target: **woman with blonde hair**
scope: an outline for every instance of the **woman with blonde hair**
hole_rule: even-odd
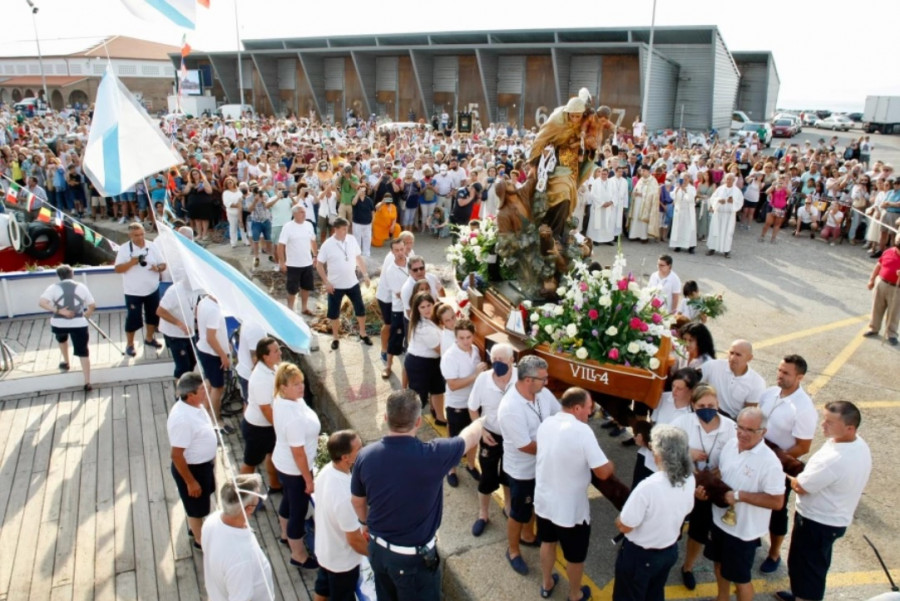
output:
[[[275,373],[275,396],[272,406],[273,422],[276,438],[272,459],[283,487],[283,495],[279,510],[279,520],[281,528],[281,541],[290,547],[290,564],[305,569],[318,569],[318,561],[308,553],[303,540],[305,533],[305,521],[311,495],[314,491],[314,481],[312,471],[318,447],[318,438],[321,428],[320,419],[304,400],[304,378],[300,369],[294,364],[282,363]]]

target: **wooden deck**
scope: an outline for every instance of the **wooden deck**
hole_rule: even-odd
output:
[[[168,381],[103,387],[86,394],[80,391],[30,395],[0,402],[0,601],[53,599],[188,600],[205,599],[201,553],[193,549],[186,533],[186,520],[171,473],[166,428],[167,413],[175,398]],[[288,564],[287,548],[278,543],[277,494],[251,522],[273,567],[276,600],[310,600],[315,572],[300,572]],[[223,458],[241,456],[239,437],[231,435],[217,457],[217,482],[224,483]],[[230,423],[237,427],[237,418],[230,418]],[[5,336],[10,324],[3,324]]]
[[[58,365],[61,359],[57,343],[51,331],[49,316],[26,316],[26,317],[0,320],[0,337],[16,355],[13,371],[0,372],[1,379],[13,379],[59,373]],[[103,339],[94,328],[90,328],[89,349],[92,369],[123,367],[134,365],[171,361],[171,355],[165,347],[159,350],[142,345],[139,333],[136,344],[137,356],[132,358],[123,355],[126,346],[124,328],[125,310],[99,311],[93,315],[93,320],[114,342]],[[77,358],[71,355],[70,345],[70,365],[72,371],[80,371],[80,364]],[[162,344],[162,335],[157,335],[157,340]]]

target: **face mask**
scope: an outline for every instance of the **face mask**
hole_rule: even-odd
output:
[[[695,411],[697,417],[705,423],[710,423],[718,415],[718,411],[713,408],[702,408]]]
[[[510,367],[507,363],[500,361],[495,361],[491,364],[495,375],[499,377],[503,377],[510,371]]]

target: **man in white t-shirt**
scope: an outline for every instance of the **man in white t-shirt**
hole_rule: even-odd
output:
[[[423,280],[427,280],[431,290],[431,294],[436,300],[445,296],[446,293],[437,275],[426,272],[427,265],[424,257],[417,255],[411,255],[408,260],[409,274],[401,289],[400,295],[405,318],[408,320],[410,312],[410,304],[413,291],[417,283]]]
[[[354,430],[341,430],[330,435],[326,444],[331,462],[324,466],[315,479],[316,500],[315,523],[316,530],[315,553],[319,563],[319,572],[315,585],[315,601],[356,601],[355,591],[362,557],[368,555],[367,534],[351,504],[350,473],[362,445],[360,437]]]
[[[534,517],[533,506],[535,483],[537,444],[537,431],[540,424],[560,410],[559,402],[545,386],[548,379],[548,366],[546,361],[533,354],[520,359],[518,366],[518,381],[504,396],[498,409],[498,419],[503,439],[503,469],[509,481],[511,501],[507,529],[509,547],[505,556],[515,572],[526,576],[529,570],[520,552],[520,543],[537,547],[537,538],[533,528]],[[527,534],[527,538],[522,538],[523,531]]]
[[[95,310],[96,306],[93,296],[85,284],[73,281],[74,271],[70,266],[64,264],[55,269],[60,281],[49,286],[42,294],[39,301],[40,307],[53,313],[50,322],[52,331],[58,343],[62,357],[59,368],[64,371],[69,370],[69,351],[68,338],[72,338],[74,355],[79,358],[83,372],[84,382],[83,388],[86,393],[92,389],[90,382],[89,333],[88,320]]]
[[[123,288],[125,296],[126,312],[125,328],[127,341],[126,354],[131,357],[137,356],[134,345],[135,332],[139,331],[146,323],[145,345],[159,350],[163,346],[153,338],[160,319],[156,313],[159,303],[159,285],[161,273],[166,269],[165,261],[152,242],[146,241],[144,227],[139,223],[133,223],[128,226],[129,242],[120,246],[115,261],[115,272],[123,275]]]
[[[728,359],[713,359],[702,364],[703,381],[711,385],[716,390],[719,406],[719,411],[733,420],[744,407],[758,405],[766,388],[764,379],[748,365],[753,358],[752,345],[748,340],[734,340],[728,351]]]
[[[163,335],[167,347],[172,355],[174,363],[174,377],[176,381],[185,373],[193,371],[196,365],[196,359],[191,339],[194,335],[195,313],[199,295],[191,289],[190,283],[185,274],[181,274],[163,295],[156,312],[160,319],[159,330]]]
[[[203,554],[203,569],[206,593],[210,601],[230,601],[236,599],[251,601],[267,601],[273,598],[274,588],[271,566],[254,533],[250,528],[247,519],[266,498],[261,492],[261,477],[256,474],[237,475],[222,486],[219,495],[222,509],[210,515],[205,521],[202,528]]]
[[[811,195],[807,195],[802,206],[798,208],[794,236],[799,236],[801,231],[808,230],[810,238],[815,238],[815,233],[819,230],[820,213],[818,208],[813,204]]]
[[[390,378],[394,357],[399,357],[403,352],[406,329],[403,318],[403,311],[400,291],[409,274],[404,242],[398,238],[390,241],[390,255],[394,260],[382,273],[379,283],[379,291],[384,291],[390,300],[390,318],[388,322],[390,329],[385,358],[385,367],[381,374],[383,379]]]
[[[784,601],[821,601],[824,597],[826,575],[830,566],[834,542],[845,534],[870,476],[872,464],[871,453],[867,444],[857,433],[861,420],[859,409],[852,403],[845,401],[834,401],[826,404],[822,426],[827,441],[810,459],[802,473],[795,478],[790,478],[792,488],[797,494],[794,523],[788,558],[788,570],[792,591],[776,593],[776,597]]]
[[[664,254],[658,258],[658,271],[653,273],[649,278],[648,287],[660,289],[662,297],[666,302],[666,310],[673,314],[679,303],[682,291],[682,284],[678,276],[672,270],[673,259],[670,255]]]
[[[209,400],[213,411],[212,418],[215,426],[220,428],[222,398],[227,375],[231,367],[231,358],[225,318],[217,300],[212,296],[207,294],[200,299],[197,305],[197,358],[202,368],[203,376],[209,387]],[[228,425],[222,425],[221,430],[226,434],[233,434],[235,429]]]
[[[373,344],[366,332],[366,311],[362,296],[360,282],[357,276],[357,269],[362,274],[363,282],[368,286],[370,282],[358,242],[349,232],[349,222],[340,216],[334,223],[334,233],[322,245],[318,253],[316,268],[328,291],[328,307],[327,316],[331,323],[333,339],[331,346],[332,350],[339,349],[340,329],[340,310],[342,299],[346,296],[351,300],[357,321],[360,340],[369,347]]]
[[[561,411],[542,422],[537,431],[536,480],[534,500],[534,510],[537,516],[537,529],[541,544],[542,593],[552,591],[558,578],[551,572],[557,556],[556,547],[560,545],[565,559],[570,598],[581,589],[582,576],[590,537],[590,510],[587,492],[592,473],[601,480],[609,478],[614,472],[614,466],[605,456],[587,422],[593,410],[593,401],[585,390],[571,387],[560,397]]]
[[[793,458],[799,459],[808,453],[815,433],[817,421],[817,413],[812,400],[802,387],[801,382],[807,371],[807,362],[800,355],[786,355],[779,365],[776,377],[776,386],[767,389],[760,400],[760,408],[764,413],[768,423],[765,437],[767,441],[780,449]],[[780,549],[788,529],[788,499],[791,488],[790,481],[786,479],[783,506],[772,511],[770,527],[770,545],[768,553],[760,568],[763,573],[773,573],[781,563]]]
[[[292,207],[292,220],[283,226],[277,245],[276,251],[280,269],[286,276],[287,306],[293,311],[297,292],[300,291],[302,315],[314,316],[308,307],[309,293],[315,289],[314,276],[316,256],[318,252],[316,241],[316,235],[311,223],[306,220],[306,208],[301,204],[297,204]]]

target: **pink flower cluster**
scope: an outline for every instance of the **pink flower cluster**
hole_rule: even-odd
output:
[[[649,328],[648,324],[643,321],[637,317],[633,317],[630,321],[629,325],[630,329],[639,330],[642,332],[646,332]]]

